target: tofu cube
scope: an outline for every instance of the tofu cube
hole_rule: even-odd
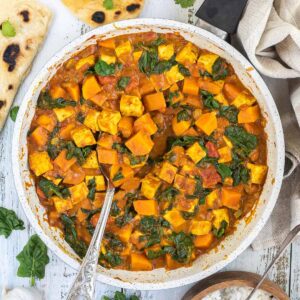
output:
[[[36,119],[37,124],[44,128],[50,132],[52,132],[55,127],[57,122],[54,114],[50,115],[46,114],[47,115],[41,115]]]
[[[68,171],[76,162],[78,160],[74,157],[70,158],[72,159],[67,159],[67,150],[65,149],[64,148],[56,158],[55,157],[54,164],[57,166],[64,172]]]
[[[176,61],[183,64],[186,63],[194,64],[196,61],[198,57],[198,48],[194,45],[191,43],[189,41],[177,55],[176,57]]]
[[[76,64],[76,70],[78,70],[82,68],[82,67],[86,65],[91,66],[93,66],[95,63],[95,55],[90,55],[90,56],[80,59]]]
[[[116,56],[114,55],[110,55],[110,54],[103,51],[102,51],[100,55],[100,59],[108,64],[108,65],[116,63]]]
[[[72,130],[71,133],[72,138],[75,143],[77,147],[85,147],[87,146],[96,144],[96,141],[93,134],[89,128],[85,127],[79,127]]]
[[[190,212],[194,212],[195,208],[199,201],[199,199],[198,198],[192,199],[183,199],[177,203],[176,208],[181,211]]]
[[[244,105],[250,106],[254,104],[256,101],[256,99],[252,96],[242,92],[235,98],[231,104],[232,105],[237,106],[235,107],[239,108]]]
[[[267,173],[268,167],[264,165],[257,165],[249,163],[247,163],[247,167],[250,171],[250,179],[252,183],[257,184],[263,184]]]
[[[198,62],[198,63],[203,65],[203,66],[208,73],[212,74],[212,68],[215,62],[219,57],[218,55],[211,53],[207,54],[200,55]]]
[[[62,122],[68,118],[74,115],[75,115],[75,111],[74,107],[68,106],[69,107],[61,108],[54,108],[53,110],[59,122]]]
[[[206,113],[201,115],[197,120],[195,123],[196,126],[202,130],[205,134],[209,136],[216,128],[217,130],[217,121],[216,112],[209,112],[211,113]]]
[[[111,164],[109,165],[117,164],[118,162],[118,154],[117,150],[111,149],[105,149],[98,147],[97,146],[97,151],[98,159],[99,163],[106,164]]]
[[[98,124],[101,131],[107,132],[113,135],[116,135],[118,132],[118,124],[121,119],[121,115],[120,112],[116,111],[102,110],[99,115],[98,120]]]
[[[206,155],[206,153],[203,149],[198,142],[195,142],[194,144],[187,149],[186,154],[192,159],[195,164],[202,160]]]
[[[143,52],[144,51],[134,51],[133,54],[134,62],[138,62]]]
[[[223,208],[219,209],[216,209],[212,211],[213,216],[214,216],[213,222],[213,226],[217,229],[219,229],[221,227],[222,221],[226,221],[228,225],[229,223],[229,213],[227,208]]]
[[[180,73],[178,65],[175,65],[169,70],[165,72],[165,75],[169,83],[169,84],[173,84],[178,82],[184,79],[184,76]]]
[[[85,181],[88,186],[90,179],[91,181],[94,177],[95,179],[96,187],[96,191],[104,191],[106,190],[106,186],[104,176],[102,175],[98,175],[94,176],[85,176]]]
[[[136,96],[124,95],[121,97],[120,104],[120,110],[122,115],[125,116],[129,116],[138,117],[142,116],[144,109],[144,108],[143,104],[139,97]]]
[[[158,51],[159,59],[162,60],[170,60],[171,58],[174,54],[174,45],[172,44],[163,44],[158,46]]]
[[[53,165],[47,152],[45,151],[41,152],[35,152],[29,155],[29,162],[30,168],[34,173],[37,176],[39,176],[53,169]]]
[[[194,235],[205,235],[212,231],[212,225],[210,221],[200,221],[192,220],[190,226],[190,232]]]
[[[61,214],[73,208],[73,205],[70,199],[63,199],[56,196],[55,196],[50,199],[53,201],[56,211],[60,214]]]
[[[142,181],[141,190],[142,195],[146,197],[148,199],[155,199],[155,195],[161,184],[161,181],[157,178],[151,175],[148,175],[150,176],[146,176]]]
[[[172,183],[174,179],[178,169],[174,166],[168,162],[167,161],[163,163],[160,171],[158,176],[163,180],[171,184]]]
[[[129,40],[125,41],[127,42],[124,42],[115,48],[116,55],[120,58],[122,55],[131,53],[133,49],[131,44]]]
[[[86,127],[90,128],[93,132],[99,131],[98,118],[100,114],[100,112],[95,110],[92,110],[92,109],[88,111],[86,115],[83,123]]]
[[[218,150],[219,156],[220,158],[218,160],[219,163],[226,163],[232,161],[232,155],[231,148],[227,146],[226,146],[224,147],[223,147],[219,149]]]
[[[172,210],[166,212],[163,217],[169,222],[175,231],[179,231],[183,226],[186,222],[184,218],[182,216],[180,212],[176,209],[172,209]]]
[[[220,93],[218,94],[213,98],[216,100],[220,103],[226,106],[230,105],[229,104],[227,100],[223,94],[224,93]]]
[[[180,190],[185,192],[185,194],[192,195],[193,195],[195,191],[196,183],[195,179],[186,177],[182,175],[178,174],[176,174],[174,181],[174,187],[179,189]]]
[[[41,147],[46,145],[48,141],[48,131],[42,127],[40,126],[38,126],[31,134],[30,136],[32,140],[33,140],[35,144]]]
[[[83,182],[81,183],[73,186],[69,188],[69,192],[70,190],[72,204],[74,205],[78,203],[79,203],[87,198],[89,191],[89,190],[85,182]]]
[[[206,203],[207,206],[212,209],[217,208],[216,206],[218,206],[218,201],[220,198],[220,191],[216,189],[217,190],[213,190],[210,194],[207,195],[205,199]]]
[[[145,155],[150,153],[154,145],[154,144],[148,133],[141,131],[140,131],[137,133],[125,142],[126,147],[131,151],[134,155],[139,156]]]
[[[88,156],[86,160],[82,166],[83,168],[92,169],[98,169],[99,166],[97,158],[97,154],[96,151],[93,150]]]

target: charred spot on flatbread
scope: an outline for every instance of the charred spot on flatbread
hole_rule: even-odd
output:
[[[20,12],[20,14],[23,18],[23,21],[27,23],[27,22],[31,21],[30,20],[29,16],[30,14],[28,10],[24,10]]]
[[[121,11],[119,10],[115,12],[116,17],[117,16],[121,15]]]
[[[20,46],[17,44],[12,44],[8,45],[3,54],[3,61],[8,64],[8,71],[11,72],[13,71],[16,65],[16,62],[18,57],[20,53]]]
[[[1,110],[3,106],[4,107],[6,105],[6,101],[0,100],[0,108]]]
[[[8,90],[12,90],[13,89],[13,85],[11,84],[9,84],[8,89]]]
[[[128,5],[126,8],[127,11],[131,13],[135,12],[136,10],[140,9],[141,5],[139,4],[133,4],[135,3]]]
[[[105,22],[105,13],[101,11],[97,11],[92,15],[91,19],[95,22],[100,24]]]

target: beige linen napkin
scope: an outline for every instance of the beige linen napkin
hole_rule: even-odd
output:
[[[278,78],[295,78],[300,77],[300,0],[250,0],[238,29],[238,36],[250,60],[261,73],[269,77]],[[254,249],[264,248],[279,244],[285,237],[290,229],[300,222],[300,167],[297,167],[288,178],[284,180],[281,192],[276,206],[269,221],[261,233],[252,245]],[[290,160],[290,165],[297,166],[300,162],[300,132],[299,128],[300,120],[300,79],[294,79],[289,81],[290,87],[290,99],[280,95],[275,99],[280,113],[284,129],[287,155]],[[281,81],[277,80],[273,80],[273,84],[277,84],[277,89],[281,88]],[[272,79],[266,79],[266,81],[272,84]]]

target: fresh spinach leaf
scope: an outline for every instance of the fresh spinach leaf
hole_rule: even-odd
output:
[[[25,229],[23,221],[19,219],[14,211],[3,207],[0,207],[0,235],[4,235],[5,239],[9,237],[13,230],[23,230]]]
[[[18,277],[27,277],[31,278],[31,285],[33,286],[35,283],[35,278],[43,279],[45,275],[45,267],[49,262],[49,258],[47,252],[47,248],[46,246],[39,237],[39,236],[35,234],[30,238],[28,242],[24,247],[22,251],[16,257],[20,264],[17,273]]]
[[[16,120],[19,109],[19,106],[14,106],[10,111],[10,116],[11,120],[15,122]]]
[[[183,8],[188,8],[192,6],[193,6],[193,5],[195,2],[195,0],[175,0],[175,3],[178,4]]]

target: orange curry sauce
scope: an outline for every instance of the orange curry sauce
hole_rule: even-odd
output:
[[[238,79],[231,65],[217,55],[197,47],[177,34],[160,34],[149,32],[98,41],[70,59],[60,68],[41,93],[28,136],[29,162],[40,201],[47,211],[50,225],[61,228],[67,242],[79,256],[84,257],[99,216],[105,195],[106,183],[99,169],[99,163],[108,166],[116,191],[101,250],[99,263],[105,267],[132,270],[149,270],[162,267],[172,269],[188,265],[200,255],[212,249],[227,235],[233,232],[236,222],[247,214],[259,198],[267,174],[265,122],[255,98]]]

